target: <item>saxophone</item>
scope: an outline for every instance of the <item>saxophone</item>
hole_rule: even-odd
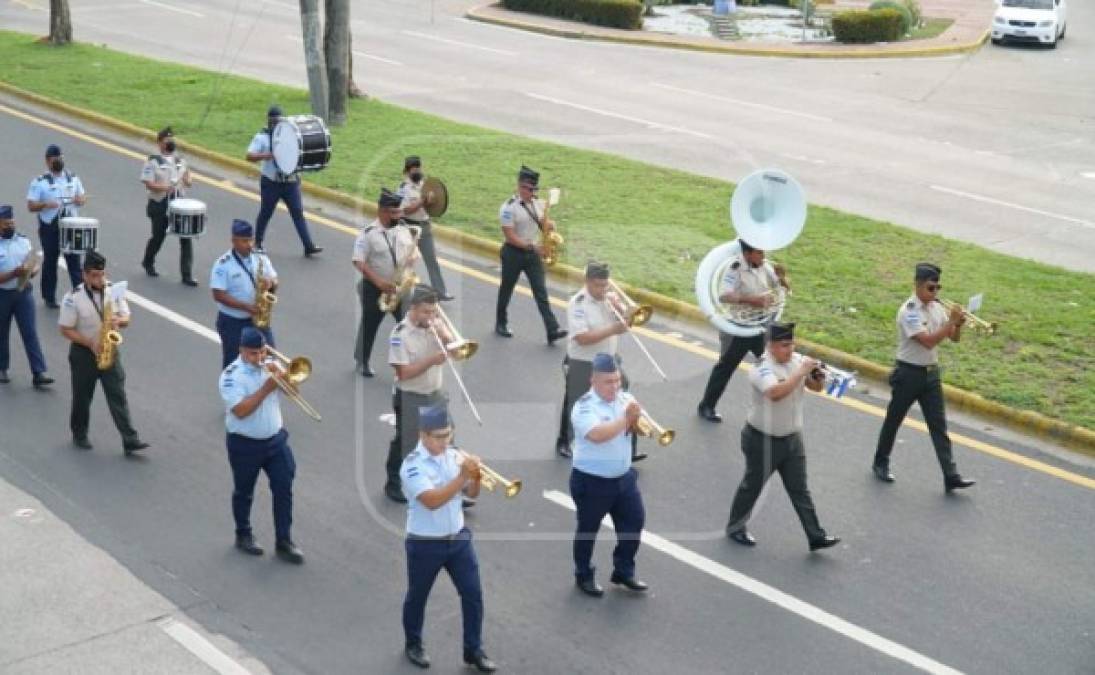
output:
[[[552,206],[558,203],[561,192],[559,188],[550,188],[541,220],[541,239],[540,243],[542,251],[541,255],[544,265],[550,267],[555,265],[559,260],[563,246],[565,242],[563,236],[554,229],[549,230],[547,226],[548,214]]]
[[[120,332],[113,328],[113,304],[104,286],[104,299],[102,319],[98,338],[99,346],[99,352],[97,358],[97,366],[100,371],[107,371],[114,365],[118,346],[124,341]]]
[[[257,311],[253,318],[253,323],[255,327],[264,329],[270,326],[273,305],[277,303],[278,299],[274,293],[261,287],[265,280],[264,273],[264,258],[262,254],[258,254],[259,260],[255,278],[256,288],[255,304]]]
[[[378,306],[381,311],[388,313],[396,311],[399,307],[403,296],[409,293],[419,283],[419,279],[413,269],[413,257],[409,253],[400,267],[396,272],[392,282],[397,288],[391,292],[382,292],[378,300]],[[421,235],[422,227],[413,225],[407,225],[414,239],[414,245],[416,250]]]

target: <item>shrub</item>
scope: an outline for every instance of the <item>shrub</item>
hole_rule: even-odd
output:
[[[876,0],[869,5],[869,10],[893,9],[899,12],[902,17],[902,23],[901,34],[902,36],[908,33],[914,25],[911,13],[903,0]]]
[[[920,27],[923,21],[923,17],[921,7],[918,0],[903,0],[907,10],[908,10],[912,19],[912,26],[914,29]]]
[[[508,10],[528,12],[584,22],[595,25],[628,29],[641,29],[644,4],[636,0],[502,0],[502,6]]]
[[[835,14],[832,19],[833,33],[837,41],[848,43],[892,42],[898,40],[901,36],[903,17],[897,10],[887,8],[876,10],[850,10]]]

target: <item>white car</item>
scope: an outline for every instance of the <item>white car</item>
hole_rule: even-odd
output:
[[[1044,44],[1055,49],[1058,40],[1065,38],[1066,26],[1066,0],[997,0],[997,7],[993,20],[991,39],[994,45],[1006,41],[1026,42]]]

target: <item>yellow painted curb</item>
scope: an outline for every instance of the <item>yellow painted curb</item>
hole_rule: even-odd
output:
[[[849,49],[844,51],[824,50],[802,50],[710,44],[660,36],[656,38],[638,33],[634,36],[628,36],[561,28],[539,23],[534,20],[526,21],[505,17],[492,16],[482,12],[483,9],[496,7],[498,3],[491,3],[467,10],[465,17],[475,21],[564,38],[592,40],[641,46],[735,55],[812,59],[903,58],[936,57],[977,51],[988,39],[991,31],[985,30],[977,40],[971,42],[940,46],[863,50]],[[553,17],[544,17],[556,20],[566,20]]]
[[[956,407],[1095,456],[1095,431],[1046,416],[1033,411],[1018,410],[986,399],[979,395],[948,385],[943,385],[947,401]],[[155,132],[120,120],[61,102],[0,81],[0,91],[44,107],[139,138],[154,141]],[[697,305],[622,283],[626,292],[639,302],[650,304],[666,317],[704,326],[709,325]],[[890,368],[835,349],[800,339],[798,343],[803,351],[839,367],[853,370],[872,379],[886,381]],[[464,250],[472,250],[491,259],[498,255],[500,242],[467,233],[454,227],[435,224],[434,231],[439,237]],[[370,216],[376,214],[376,204],[324,187],[302,181],[302,190],[311,196],[353,209]],[[258,176],[257,168],[250,163],[177,139],[180,148],[211,163],[252,176]],[[572,266],[561,263],[547,270],[554,279],[575,285],[583,283],[584,271]]]

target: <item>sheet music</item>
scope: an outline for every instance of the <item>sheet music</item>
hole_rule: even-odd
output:
[[[983,300],[983,293],[979,293],[969,298],[967,310],[969,313],[976,314],[981,308]]]
[[[110,289],[111,293],[110,293],[112,302],[116,305],[120,303],[125,297],[128,287],[128,281],[121,281],[119,282],[112,282]]]

